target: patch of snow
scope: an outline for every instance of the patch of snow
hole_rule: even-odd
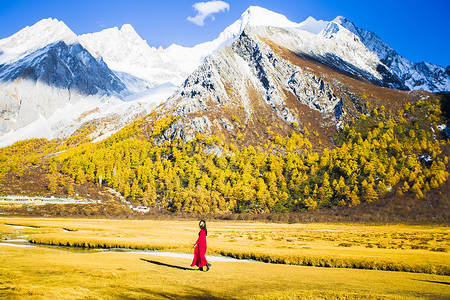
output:
[[[426,155],[424,154],[420,156],[419,159],[424,161],[427,162],[432,162],[433,159],[432,158],[430,155]]]
[[[30,228],[39,228],[37,227],[33,227],[29,226],[19,225],[5,224],[6,225],[11,227],[15,229]],[[11,239],[10,241],[12,241]]]
[[[147,89],[139,93],[133,94],[124,98],[125,101],[139,101],[147,103],[147,104],[154,103],[155,107],[165,100],[175,92],[179,88],[171,83],[165,83],[160,85]]]
[[[8,241],[1,241],[0,244],[0,246],[5,246],[20,247],[35,247],[31,245],[21,244],[9,243]]]

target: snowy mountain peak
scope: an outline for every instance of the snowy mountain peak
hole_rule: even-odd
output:
[[[338,16],[331,22],[335,22],[339,24],[342,24],[348,21],[344,16]]]
[[[88,34],[86,34],[79,36],[80,42],[89,50],[91,50],[89,46],[94,42],[97,46],[102,45],[106,46],[110,49],[117,47],[121,47],[125,41],[136,46],[141,46],[148,47],[146,41],[141,38],[130,24],[124,24],[121,28],[115,27],[103,30],[99,32]]]
[[[126,37],[131,40],[132,39],[138,41],[144,41],[130,24],[123,24],[120,30],[122,36]]]
[[[347,29],[359,37],[361,29],[358,28],[353,22],[342,16],[337,16],[332,22],[336,23]]]
[[[2,55],[0,55],[0,64],[8,64],[18,60],[29,54],[50,44],[57,42],[62,41],[69,45],[77,42],[77,35],[72,31],[69,28],[65,23],[56,19],[48,18],[40,21],[31,26],[26,27],[10,37],[0,40],[0,48]]]
[[[297,25],[296,28],[302,30],[309,32],[313,34],[318,34],[324,29],[325,29],[329,22],[328,21],[318,20],[310,16],[304,21]]]
[[[298,27],[299,23],[295,23],[289,20],[283,15],[279,14],[258,6],[250,6],[241,16],[239,19],[225,29],[219,36],[216,40],[198,45],[200,46],[205,45],[215,50],[210,52],[210,54],[217,50],[220,46],[225,45],[230,45],[244,30],[248,26],[256,27],[257,26],[289,27]]]
[[[283,15],[274,12],[258,6],[251,6],[242,14],[240,19],[245,26],[243,27],[250,26],[264,26],[285,27],[295,27],[299,25],[289,20]]]
[[[76,34],[62,21],[51,18],[40,20],[32,26],[28,26],[21,30],[11,37],[14,39],[19,39],[30,38],[32,34],[38,35],[34,38],[53,38],[53,41],[59,41],[70,42],[72,43],[76,41]]]
[[[121,28],[115,27],[98,32],[79,36],[80,43],[95,57],[101,57],[107,63],[109,67],[115,71],[126,72],[138,77],[144,78],[144,71],[137,74],[131,71],[130,70],[130,66],[134,68],[137,65],[146,65],[146,58],[151,50],[146,41],[141,38],[130,24],[124,24]]]
[[[358,40],[360,39],[359,33],[359,29],[350,21],[346,18],[342,16],[337,16],[335,19],[329,22],[323,22],[327,23],[322,30],[319,35],[320,35],[326,38],[334,38],[337,34],[346,36],[351,39]]]
[[[179,69],[173,61],[172,57],[167,57],[167,51],[149,46],[146,41],[141,38],[130,24],[124,24],[121,28],[115,27],[91,34],[86,34],[79,36],[80,43],[95,57],[101,57],[110,69],[118,72],[131,74],[135,77],[146,80],[150,86],[154,86],[168,82],[175,84],[180,84],[191,71],[192,73],[193,68],[179,76]],[[193,55],[189,55],[185,58],[188,59]],[[181,55],[175,55],[176,58]]]
[[[328,25],[319,35],[328,38],[332,38],[338,35],[351,37],[352,34],[354,40],[358,40],[371,52],[377,56],[381,63],[385,65],[396,78],[395,81],[402,83],[403,87],[412,90],[424,90],[432,92],[446,91],[450,89],[450,76],[445,72],[445,68],[431,64],[414,63],[396,53],[396,51],[373,32],[357,27],[353,22],[342,16],[338,16],[332,21]]]
[[[135,30],[132,26],[131,24],[123,24],[120,30],[123,32],[128,32],[132,33],[137,34]]]

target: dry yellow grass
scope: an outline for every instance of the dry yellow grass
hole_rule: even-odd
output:
[[[163,264],[186,267],[191,262],[187,259],[175,258],[153,257],[144,254],[100,252],[79,254],[55,249],[31,248],[17,248],[0,244],[0,276],[1,280],[0,295],[15,296],[31,295],[46,298],[52,297],[65,298],[149,298],[185,298],[202,297],[235,298],[290,299],[384,299],[391,296],[406,297],[450,298],[450,277],[432,274],[447,274],[450,267],[448,228],[428,226],[376,226],[317,224],[282,224],[239,222],[208,222],[208,254],[220,253],[235,257],[250,258],[283,264],[272,264],[237,262],[214,263],[211,273],[195,273],[171,267]],[[103,248],[118,247],[141,249],[156,249],[192,253],[190,243],[195,241],[198,231],[198,221],[79,220],[52,219],[0,218],[0,234],[11,238],[21,236],[39,243]],[[288,264],[330,266],[342,268],[324,268],[293,266]],[[420,273],[390,272],[358,269],[368,269],[401,270]],[[36,226],[41,228],[13,228],[6,224]],[[139,258],[156,261],[160,264],[146,262]],[[441,247],[443,251],[432,251]],[[416,244],[425,245],[419,249]]]
[[[386,226],[311,224],[284,224],[237,222],[208,222],[209,233],[208,238],[209,248],[208,252],[238,258],[249,258],[266,262],[318,266],[403,271],[446,275],[450,275],[449,229],[445,227],[396,225]],[[5,219],[4,223],[12,223],[42,227],[43,234],[30,234],[28,239],[36,243],[97,248],[122,248],[164,250],[180,252],[190,252],[190,243],[195,241],[198,230],[196,221],[84,220],[46,219]],[[63,232],[63,228],[74,230],[69,232]]]
[[[450,280],[445,276],[399,272],[391,272],[349,269],[323,268],[244,262],[214,262],[212,268],[209,272],[182,270],[191,263],[188,259],[151,256],[147,254],[107,252],[89,253],[74,253],[58,249],[36,248],[23,248],[0,245],[0,297],[12,299],[154,299],[315,299],[405,299],[418,298],[441,299],[448,297]]]

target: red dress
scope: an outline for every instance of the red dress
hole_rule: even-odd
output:
[[[206,233],[204,229],[201,229],[198,239],[195,244],[194,257],[193,261],[191,265],[191,266],[195,266],[200,267],[206,266],[207,262],[205,255],[207,247],[206,238]]]

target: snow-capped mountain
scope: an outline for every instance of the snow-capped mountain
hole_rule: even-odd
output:
[[[130,24],[123,25],[120,29],[116,27],[108,29],[95,33],[78,36],[80,42],[93,56],[102,58],[112,70],[127,73],[146,80],[153,86],[168,82],[178,86],[202,63],[205,58],[214,53],[222,46],[231,44],[242,32],[248,26],[259,26],[294,27],[300,25],[290,21],[284,16],[259,7],[250,7],[238,20],[224,30],[215,40],[197,45],[193,47],[184,47],[174,44],[165,49],[161,48],[150,47],[136,32]]]
[[[55,138],[69,136],[84,124],[95,118],[102,119],[110,130],[117,130],[136,117],[148,113],[175,90],[173,85],[151,88],[147,81],[135,77],[130,74],[112,71],[101,57],[94,57],[79,43],[79,39],[63,22],[53,19],[45,19],[32,26],[27,27],[10,37],[0,41],[0,112],[0,146],[8,145],[18,140],[35,137]],[[98,130],[98,134],[108,135],[110,132]]]
[[[95,138],[105,137],[137,117],[146,114],[163,102],[158,111],[162,114],[174,112],[183,118],[167,131],[167,136],[187,137],[196,132],[212,132],[224,130],[233,136],[244,124],[256,124],[255,118],[261,118],[256,112],[262,110],[281,126],[310,123],[305,121],[305,110],[316,117],[318,127],[324,122],[334,128],[347,116],[355,117],[365,109],[360,95],[365,93],[364,88],[371,90],[375,98],[381,87],[391,89],[386,92],[396,99],[411,97],[397,90],[419,89],[434,92],[450,90],[450,71],[430,63],[413,63],[402,57],[373,33],[357,27],[342,16],[330,21],[317,20],[311,17],[300,23],[290,21],[284,16],[260,7],[251,6],[214,40],[191,47],[172,45],[166,49],[152,47],[128,24],[94,33],[77,36],[61,20],[45,19],[0,41],[0,147],[21,139],[35,137],[62,137],[70,135],[87,122],[96,125]],[[232,120],[233,112],[242,119],[240,125]]]
[[[87,34],[79,36],[80,43],[93,55],[102,58],[112,70],[130,74],[136,77],[146,80],[150,86],[154,86],[166,83],[170,83],[178,86],[185,80],[187,76],[197,68],[205,58],[216,51],[228,37],[222,36],[212,42],[208,42],[192,47],[184,47],[177,45],[171,45],[167,49],[151,47],[139,36],[131,25],[125,24],[119,29],[116,27],[91,34]]]
[[[180,138],[186,141],[194,138],[197,133],[210,134],[223,134],[226,138],[256,141],[267,134],[267,126],[278,128],[288,132],[293,130],[310,131],[312,127],[315,131],[323,134],[321,142],[329,144],[332,133],[344,120],[353,118],[365,112],[365,94],[370,92],[373,101],[391,107],[398,106],[404,101],[415,101],[424,95],[420,93],[408,93],[401,91],[407,89],[401,79],[386,66],[373,51],[364,44],[359,37],[336,21],[326,22],[309,18],[304,22],[297,24],[265,9],[250,7],[239,20],[225,30],[223,34],[236,37],[231,44],[224,43],[217,51],[208,57],[186,80],[178,91],[157,109],[160,116],[171,112],[180,118],[163,133],[162,140]],[[261,25],[265,20],[273,20],[274,26]]]
[[[0,65],[5,65],[10,64],[37,50],[41,49],[47,45],[62,41],[69,45],[77,42],[77,35],[69,29],[63,22],[58,20],[49,18],[50,19],[44,19],[31,26],[26,27],[10,37],[0,40]]]
[[[333,21],[316,20],[312,16],[300,23],[292,22],[282,15],[257,6],[251,6],[242,14],[241,18],[224,30],[216,41],[216,47],[211,47],[210,54],[214,53],[220,46],[229,45],[241,34],[246,27],[274,27],[283,28],[291,32],[295,32],[296,37],[302,35],[297,45],[290,45],[289,49],[317,58],[326,63],[352,73],[358,73],[363,77],[373,77],[367,78],[384,86],[397,89],[424,90],[432,92],[450,91],[450,77],[445,68],[427,63],[413,63],[397,54],[393,49],[373,33],[356,27],[352,22],[341,16],[336,17]],[[287,45],[292,44],[292,38],[284,36],[283,38],[278,37],[277,42]],[[303,33],[308,32],[314,36]]]
[[[96,60],[78,43],[68,45],[63,41],[59,41],[48,45],[10,64],[0,66],[0,77],[4,82],[13,81],[19,78],[25,80],[38,81],[47,85],[76,91],[84,95],[92,95],[101,93],[118,95],[127,88],[120,80],[106,65],[102,60]]]
[[[339,24],[356,35],[369,50],[377,55],[382,63],[386,65],[403,83],[409,90],[416,90],[420,89],[432,92],[446,91],[450,91],[450,77],[445,68],[433,64],[422,62],[418,63],[414,63],[396,53],[396,51],[382,40],[375,33],[356,27],[355,24],[344,17],[339,16],[333,22]]]
[[[131,25],[125,23],[120,30],[116,27],[104,30],[96,33],[81,35],[79,39],[82,45],[94,56],[103,59],[112,70],[130,74],[139,78],[146,80],[150,86],[154,86],[169,82],[176,85],[183,81],[189,71],[182,70],[182,68],[177,66],[176,61],[164,53],[162,49],[157,49],[148,45],[146,41],[139,36]]]

